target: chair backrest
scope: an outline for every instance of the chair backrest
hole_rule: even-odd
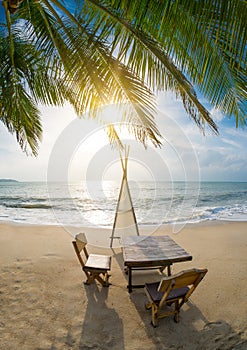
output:
[[[87,242],[87,241],[85,233],[79,233],[75,236],[75,240],[73,241],[72,242],[73,245],[78,258],[82,267],[84,267],[85,264],[82,258],[81,253],[83,249],[83,251],[87,260],[89,255],[86,248]]]
[[[87,245],[87,241],[85,233],[79,233],[75,236],[75,240],[79,250],[81,252],[83,248]]]
[[[164,298],[165,300],[167,295],[168,296],[171,291],[171,290],[184,287],[187,286],[191,288],[189,290],[185,297],[185,301],[187,300],[208,271],[207,269],[188,269],[190,270],[185,270],[180,272],[177,274],[171,276],[165,277],[163,277],[158,288],[159,293],[160,292],[164,292]]]

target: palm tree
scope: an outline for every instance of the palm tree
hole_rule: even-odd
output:
[[[65,8],[63,1],[53,0],[3,0],[6,22],[1,26],[0,67],[0,93],[1,119],[10,132],[16,133],[17,139],[24,150],[29,145],[36,154],[38,142],[41,136],[41,124],[37,104],[62,105],[68,101],[73,105],[78,116],[89,109],[93,117],[97,117],[97,108],[106,104],[127,102],[131,105],[124,110],[124,118],[129,122],[137,138],[145,144],[149,138],[155,145],[160,145],[161,136],[155,124],[155,94],[160,91],[167,90],[173,91],[177,97],[182,99],[184,107],[189,116],[204,130],[207,124],[215,133],[217,128],[209,113],[196,96],[196,89],[215,107],[223,111],[226,115],[235,117],[236,125],[245,124],[246,104],[246,31],[247,6],[246,1],[225,2],[224,0],[186,0],[140,1],[98,0],[70,1]]]

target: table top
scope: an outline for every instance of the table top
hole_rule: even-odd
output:
[[[124,265],[127,266],[138,267],[147,266],[162,266],[171,264],[175,262],[185,261],[192,260],[192,256],[174,241],[171,237],[167,236],[130,236],[125,238],[123,244],[123,251]]]

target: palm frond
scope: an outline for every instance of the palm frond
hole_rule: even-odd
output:
[[[123,150],[124,148],[123,144],[115,127],[112,123],[110,123],[105,127],[108,137],[109,141],[112,146],[117,148],[119,150]]]
[[[133,115],[138,114],[135,118],[134,126],[139,118],[140,123],[138,135],[143,131],[142,140],[151,137],[154,144],[160,144],[158,138],[160,135],[155,125],[153,115],[154,108],[153,95],[143,82],[118,60],[112,58],[107,47],[95,37],[90,28],[85,22],[83,18],[76,18],[70,13],[58,1],[53,1],[54,4],[64,11],[65,17],[61,17],[48,1],[44,0],[45,8],[42,8],[42,16],[43,20],[47,16],[46,20],[38,24],[31,18],[29,22],[29,31],[35,40],[36,45],[46,51],[46,57],[49,56],[52,63],[53,52],[48,51],[48,55],[46,49],[55,44],[57,48],[64,75],[63,79],[68,87],[74,93],[74,105],[75,109],[78,114],[84,113],[86,110],[90,110],[92,116],[96,116],[96,108],[113,102],[122,103],[130,102],[133,105],[132,112],[129,117],[129,123],[132,123]],[[138,109],[134,106],[137,102],[141,102],[143,106]],[[39,11],[41,7],[34,4],[35,11]],[[49,33],[56,33],[56,42],[53,35]],[[25,14],[21,12],[23,19]],[[61,48],[59,45],[60,41],[62,44]]]
[[[216,108],[220,108],[226,115],[235,117],[237,125],[246,123],[247,22],[247,2],[243,0],[230,1],[218,0],[162,0],[123,1],[115,0],[92,0],[78,1],[68,4],[61,0],[27,0],[19,1],[5,0],[3,4],[5,9],[6,25],[1,28],[0,37],[1,44],[0,51],[0,92],[1,120],[11,132],[15,132],[19,142],[24,149],[29,142],[33,151],[37,152],[37,143],[41,136],[41,128],[37,104],[62,105],[67,100],[73,105],[78,115],[90,110],[90,116],[99,118],[98,108],[106,104],[117,103],[122,106],[123,121],[128,121],[131,132],[145,145],[150,139],[156,146],[160,145],[161,136],[155,124],[156,103],[154,93],[165,90],[171,90],[182,101],[186,112],[203,131],[207,125],[216,133],[218,128],[207,110],[200,101],[196,93],[198,91]]]
[[[14,83],[13,85],[7,87],[2,91],[1,110],[1,115],[0,119],[10,132],[15,134],[17,141],[27,154],[30,147],[32,154],[37,155],[39,141],[41,140],[42,130],[40,119],[40,114],[30,96],[26,92],[22,85]]]
[[[90,18],[92,25],[97,26],[101,23],[101,37],[113,42],[114,48],[120,58],[138,74],[147,79],[149,86],[156,86],[160,89],[174,89],[178,96],[182,97],[189,112],[192,108],[194,115],[190,115],[197,122],[203,119],[199,108],[195,106],[195,101],[199,102],[194,92],[193,97],[188,94],[185,89],[181,89],[181,79],[177,80],[177,76],[185,75],[208,100],[214,107],[219,108],[227,115],[234,115],[237,121],[245,116],[239,114],[243,109],[237,86],[238,82],[232,72],[234,66],[238,73],[242,66],[246,66],[246,16],[242,15],[238,18],[238,12],[246,13],[246,2],[236,1],[237,5],[229,5],[226,12],[223,8],[228,7],[225,1],[219,0],[215,2],[209,1],[152,1],[106,1],[88,0],[92,9]],[[225,39],[225,44],[220,44],[218,39],[220,35]],[[233,8],[234,19],[228,15]],[[109,36],[109,21],[112,26],[112,31]],[[228,24],[227,35],[223,37]],[[174,66],[171,70],[171,62]],[[207,111],[203,106],[202,110]],[[197,115],[194,114],[197,108]],[[96,11],[97,15],[93,16]]]

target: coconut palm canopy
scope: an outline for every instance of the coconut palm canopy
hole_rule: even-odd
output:
[[[98,107],[111,103],[128,103],[123,111],[123,120],[128,121],[131,129],[139,140],[145,144],[150,139],[156,146],[161,144],[161,136],[155,124],[155,95],[160,91],[172,91],[183,103],[186,112],[203,131],[206,125],[217,133],[217,127],[207,110],[198,99],[196,91],[200,92],[214,108],[220,109],[226,116],[235,117],[237,127],[246,123],[246,109],[247,2],[243,0],[228,1],[220,0],[145,0],[139,1],[127,0],[81,1],[37,0],[2,0],[2,11],[0,31],[0,118],[9,131],[15,134],[22,149],[26,150],[30,147],[33,154],[37,153],[38,143],[41,137],[42,129],[38,104],[60,106],[67,102],[71,103],[79,116],[89,109],[91,117],[97,117]]]

